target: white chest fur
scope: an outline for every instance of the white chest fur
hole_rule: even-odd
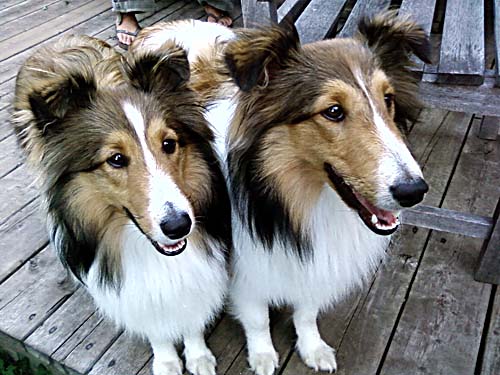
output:
[[[204,327],[222,307],[228,279],[223,253],[216,252],[214,257],[209,257],[188,240],[188,246],[180,255],[169,257],[159,254],[144,236],[131,224],[124,230],[122,256],[122,284],[119,291],[101,286],[97,283],[97,270],[95,265],[91,268],[87,280],[87,286],[99,309],[114,320],[117,324],[125,327],[133,333],[147,337],[151,340],[178,340],[184,335],[194,332],[202,331]],[[215,251],[220,247],[214,246]]]

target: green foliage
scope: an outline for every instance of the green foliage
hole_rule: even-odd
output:
[[[7,354],[0,351],[0,375],[52,375],[50,371],[49,371],[41,365],[33,372],[30,366],[28,359],[24,358],[17,361],[15,361],[11,358]]]

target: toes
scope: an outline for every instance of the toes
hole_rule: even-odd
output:
[[[216,366],[216,360],[214,356],[210,353],[211,354],[204,355],[200,357],[192,359],[186,359],[186,367],[189,372],[194,375],[217,375],[215,370]]]
[[[316,371],[326,371],[332,373],[336,372],[337,366],[334,349],[325,344],[317,348],[306,353],[300,353],[306,365],[312,368]]]
[[[153,365],[153,374],[156,375],[182,375],[182,369],[181,362],[179,361],[161,361],[154,360]]]
[[[274,374],[275,369],[277,368],[279,363],[278,356],[276,352],[266,352],[264,353],[255,353],[250,355],[248,360],[251,368],[257,375],[270,375]]]

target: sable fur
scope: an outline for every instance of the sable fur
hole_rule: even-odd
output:
[[[298,338],[296,347],[308,367],[333,372],[336,368],[334,352],[320,337],[316,323],[317,314],[332,306],[369,277],[383,258],[389,237],[379,237],[346,201],[330,176],[336,174],[350,188],[354,197],[359,196],[379,214],[391,217],[402,208],[391,193],[390,187],[399,182],[422,178],[422,172],[405,144],[405,138],[400,129],[418,107],[415,81],[409,71],[411,51],[425,57],[428,42],[420,27],[389,12],[363,22],[356,38],[340,38],[301,45],[295,30],[276,26],[252,30],[235,30],[230,36],[225,28],[195,21],[171,23],[142,31],[133,46],[139,50],[154,50],[160,41],[172,39],[186,48],[192,69],[192,87],[198,87],[208,106],[207,118],[218,133],[218,152],[226,163],[233,204],[233,238],[235,245],[231,291],[232,312],[243,324],[247,339],[249,365],[259,375],[271,375],[278,365],[278,357],[270,337],[268,306],[291,305],[294,309],[293,319]],[[328,117],[328,111],[338,107],[343,108],[344,116],[337,121]]]
[[[129,331],[149,339],[158,355],[153,366],[156,375],[170,374],[164,368],[182,369],[174,350],[165,354],[164,349],[180,339],[190,340],[186,344],[186,365],[191,372],[205,374],[215,369],[215,360],[203,341],[203,330],[222,306],[227,280],[226,257],[232,247],[229,199],[223,174],[212,145],[214,135],[204,118],[204,110],[199,96],[188,87],[189,67],[185,51],[172,42],[164,43],[158,50],[123,57],[102,41],[88,37],[70,36],[41,48],[24,63],[17,77],[13,116],[14,129],[32,167],[37,170],[48,213],[50,238],[62,262],[89,290],[100,309]],[[159,255],[150,240],[156,225],[149,212],[151,201],[149,180],[151,176],[145,146],[156,162],[158,171],[169,178],[177,195],[184,197],[193,215],[193,230],[188,238],[186,253],[171,257]],[[117,149],[128,162],[127,168],[114,168],[107,162]],[[167,155],[161,150],[163,139],[175,140],[174,153]],[[144,134],[138,133],[135,121],[144,121]],[[186,305],[192,310],[189,314],[184,311]],[[141,137],[148,140],[142,144]]]

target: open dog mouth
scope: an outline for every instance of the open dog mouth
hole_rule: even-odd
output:
[[[381,235],[389,235],[395,232],[400,223],[396,213],[378,208],[376,207],[352,188],[335,170],[329,163],[325,163],[324,168],[327,173],[330,180],[333,184],[336,190],[343,200],[348,206],[356,211],[366,226],[375,233]]]
[[[170,245],[165,244],[161,244],[153,239],[145,233],[137,221],[134,215],[125,207],[123,207],[126,214],[135,225],[146,238],[150,241],[153,246],[160,254],[168,256],[173,256],[181,254],[185,250],[187,246],[187,238]]]

